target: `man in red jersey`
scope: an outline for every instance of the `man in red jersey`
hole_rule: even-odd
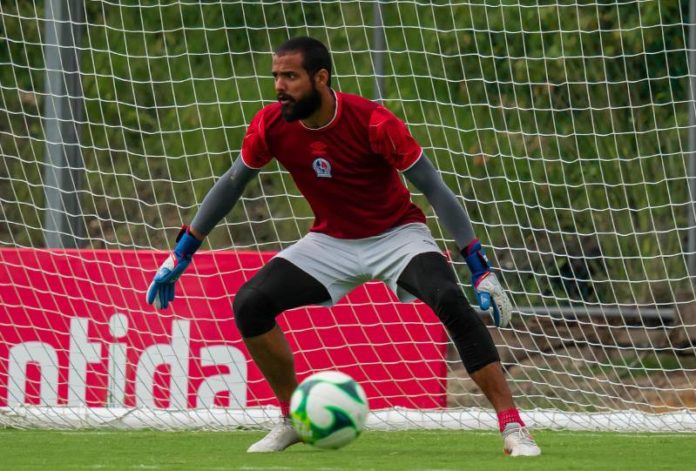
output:
[[[253,444],[248,452],[277,452],[301,441],[288,419],[290,398],[297,385],[292,352],[274,318],[289,309],[312,304],[332,305],[355,287],[369,280],[383,280],[404,302],[418,298],[430,306],[445,326],[468,372],[497,412],[505,452],[514,456],[534,456],[541,453],[518,414],[490,334],[462,292],[453,271],[433,239],[421,210],[414,205],[400,177],[401,173],[425,195],[441,221],[452,234],[472,272],[472,284],[481,309],[491,309],[496,326],[505,327],[511,318],[511,304],[489,265],[467,215],[407,129],[403,122],[382,106],[358,96],[334,91],[331,87],[331,57],[325,46],[314,38],[302,37],[288,40],[274,52],[272,68],[278,102],[261,109],[252,120],[243,141],[241,155],[207,195],[190,226],[183,226],[173,253],[160,268],[147,292],[147,302],[163,310],[174,298],[174,285],[207,235],[235,204],[247,183],[274,157],[286,168],[309,203],[316,217],[309,233],[292,246],[280,252],[237,292],[233,307],[235,320],[250,354],[277,397],[284,419],[263,439]]]

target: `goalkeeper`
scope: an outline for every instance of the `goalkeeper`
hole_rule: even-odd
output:
[[[241,155],[209,191],[190,226],[183,227],[172,255],[163,263],[147,292],[147,302],[163,310],[174,298],[174,286],[208,233],[233,207],[248,182],[258,174],[260,169],[275,157],[290,174],[315,213],[315,221],[308,234],[295,244],[279,253],[236,292],[233,308],[235,321],[251,356],[276,395],[284,418],[269,434],[249,448],[248,452],[276,452],[300,441],[288,419],[290,397],[297,385],[292,353],[275,317],[288,309],[314,304],[332,305],[357,286],[369,280],[383,280],[404,302],[418,298],[432,308],[448,331],[469,374],[496,410],[506,453],[516,456],[535,456],[542,452],[526,429],[515,406],[491,336],[461,290],[453,270],[431,236],[422,211],[414,205],[400,175],[404,175],[426,197],[444,226],[450,231],[470,269],[477,301],[481,309],[491,311],[496,326],[504,327],[510,322],[511,304],[490,266],[466,213],[400,119],[380,105],[360,97],[331,89],[331,57],[324,44],[312,38],[301,37],[288,40],[274,52],[272,66],[277,102],[263,108],[254,117],[243,140]]]

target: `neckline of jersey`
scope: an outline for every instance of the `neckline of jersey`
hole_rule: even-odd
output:
[[[300,119],[299,124],[306,130],[312,132],[324,131],[334,126],[338,121],[341,113],[342,105],[342,98],[340,92],[335,92],[332,88],[331,91],[335,99],[336,105],[333,116],[330,121],[326,124],[318,128],[313,128],[306,126]]]

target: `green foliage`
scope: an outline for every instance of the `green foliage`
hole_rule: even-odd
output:
[[[468,209],[480,238],[490,245],[493,262],[503,268],[506,285],[534,305],[552,296],[562,302],[674,302],[674,293],[688,286],[681,246],[691,205],[687,187],[686,158],[689,98],[684,7],[688,2],[503,2],[383,2],[385,105],[402,117]],[[176,226],[192,218],[209,188],[237,155],[246,126],[256,111],[274,98],[269,71],[272,48],[290,35],[311,34],[328,43],[335,62],[334,87],[370,97],[375,96],[373,19],[374,5],[369,2],[161,2],[155,3],[85,1],[81,64],[85,111],[81,130],[85,178],[82,204],[91,248],[168,248]],[[42,45],[43,2],[2,3],[0,33],[0,131],[2,220],[0,244],[42,247],[44,126],[41,121],[45,70]],[[272,163],[210,239],[213,248],[279,249],[298,239],[312,223],[312,213],[287,174]],[[429,219],[436,235],[447,238],[433,217]]]

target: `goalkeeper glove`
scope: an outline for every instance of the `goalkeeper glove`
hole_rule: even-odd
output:
[[[203,243],[191,234],[189,226],[183,225],[176,239],[177,244],[173,252],[160,267],[147,291],[147,295],[146,299],[148,304],[154,304],[155,308],[160,309],[166,309],[175,296],[175,283],[191,262],[193,255]]]
[[[476,238],[472,243],[462,250],[462,254],[472,274],[471,281],[477,301],[481,309],[485,311],[492,307],[493,319],[497,327],[506,327],[510,321],[512,308],[511,302],[502,287],[496,276],[491,271],[489,263],[481,244]]]

